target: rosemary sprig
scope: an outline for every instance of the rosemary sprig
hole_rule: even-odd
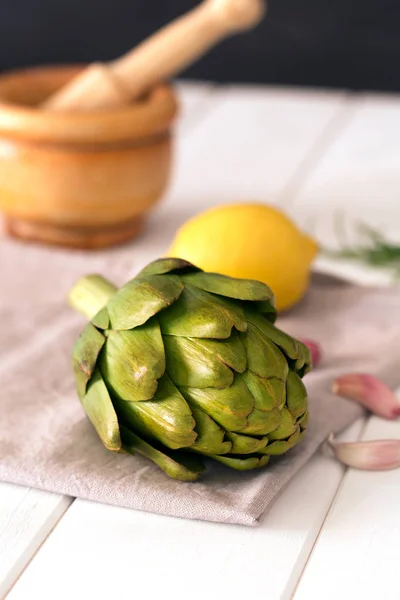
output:
[[[332,258],[354,260],[375,268],[386,269],[392,272],[397,281],[400,277],[400,245],[389,242],[379,231],[363,223],[358,223],[357,228],[359,242],[353,245],[344,243],[340,249],[336,250],[326,248],[323,252],[327,256]],[[338,232],[343,241],[343,229],[341,228]]]

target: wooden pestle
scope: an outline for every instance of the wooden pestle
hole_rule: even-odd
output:
[[[68,84],[45,101],[42,107],[50,111],[86,111],[113,108],[127,104],[138,98],[158,83],[176,75],[198,59],[221,40],[235,33],[254,27],[263,17],[266,8],[263,0],[204,0],[200,5],[162,29],[125,55],[109,63],[94,63],[84,70]]]

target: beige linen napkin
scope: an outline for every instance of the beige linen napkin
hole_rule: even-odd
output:
[[[115,455],[103,448],[77,399],[70,363],[71,347],[85,321],[68,308],[64,300],[68,290],[78,277],[88,272],[101,272],[120,285],[136,271],[134,247],[92,253],[68,252],[25,245],[0,239],[0,381],[0,480],[30,486],[83,498],[167,515],[212,521],[256,525],[286,484],[316,451],[330,431],[340,431],[362,414],[359,406],[333,396],[330,390],[332,380],[340,373],[351,371],[366,371],[380,376],[392,386],[400,385],[400,288],[380,289],[364,289],[322,276],[315,277],[306,299],[289,315],[280,319],[279,325],[294,335],[313,338],[322,343],[324,358],[318,369],[304,378],[310,395],[311,423],[303,444],[281,457],[276,458],[263,470],[238,473],[210,461],[203,479],[196,483],[182,483],[169,479],[154,465],[140,456]]]

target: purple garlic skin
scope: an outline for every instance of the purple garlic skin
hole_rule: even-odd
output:
[[[388,386],[375,376],[361,373],[353,373],[344,375],[336,379],[332,387],[332,391],[337,395],[357,402],[376,415],[386,419],[393,420],[400,417],[400,402],[396,395]]]
[[[355,442],[336,442],[332,434],[328,438],[327,443],[337,459],[343,464],[357,469],[375,471],[393,470],[400,467],[400,440],[396,440],[392,439]]]

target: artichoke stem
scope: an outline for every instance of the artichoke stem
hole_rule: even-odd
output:
[[[99,275],[89,275],[80,279],[73,287],[69,293],[68,298],[70,306],[85,316],[89,320],[93,319],[96,314],[106,305],[108,301],[119,290],[116,286],[101,276]]]

